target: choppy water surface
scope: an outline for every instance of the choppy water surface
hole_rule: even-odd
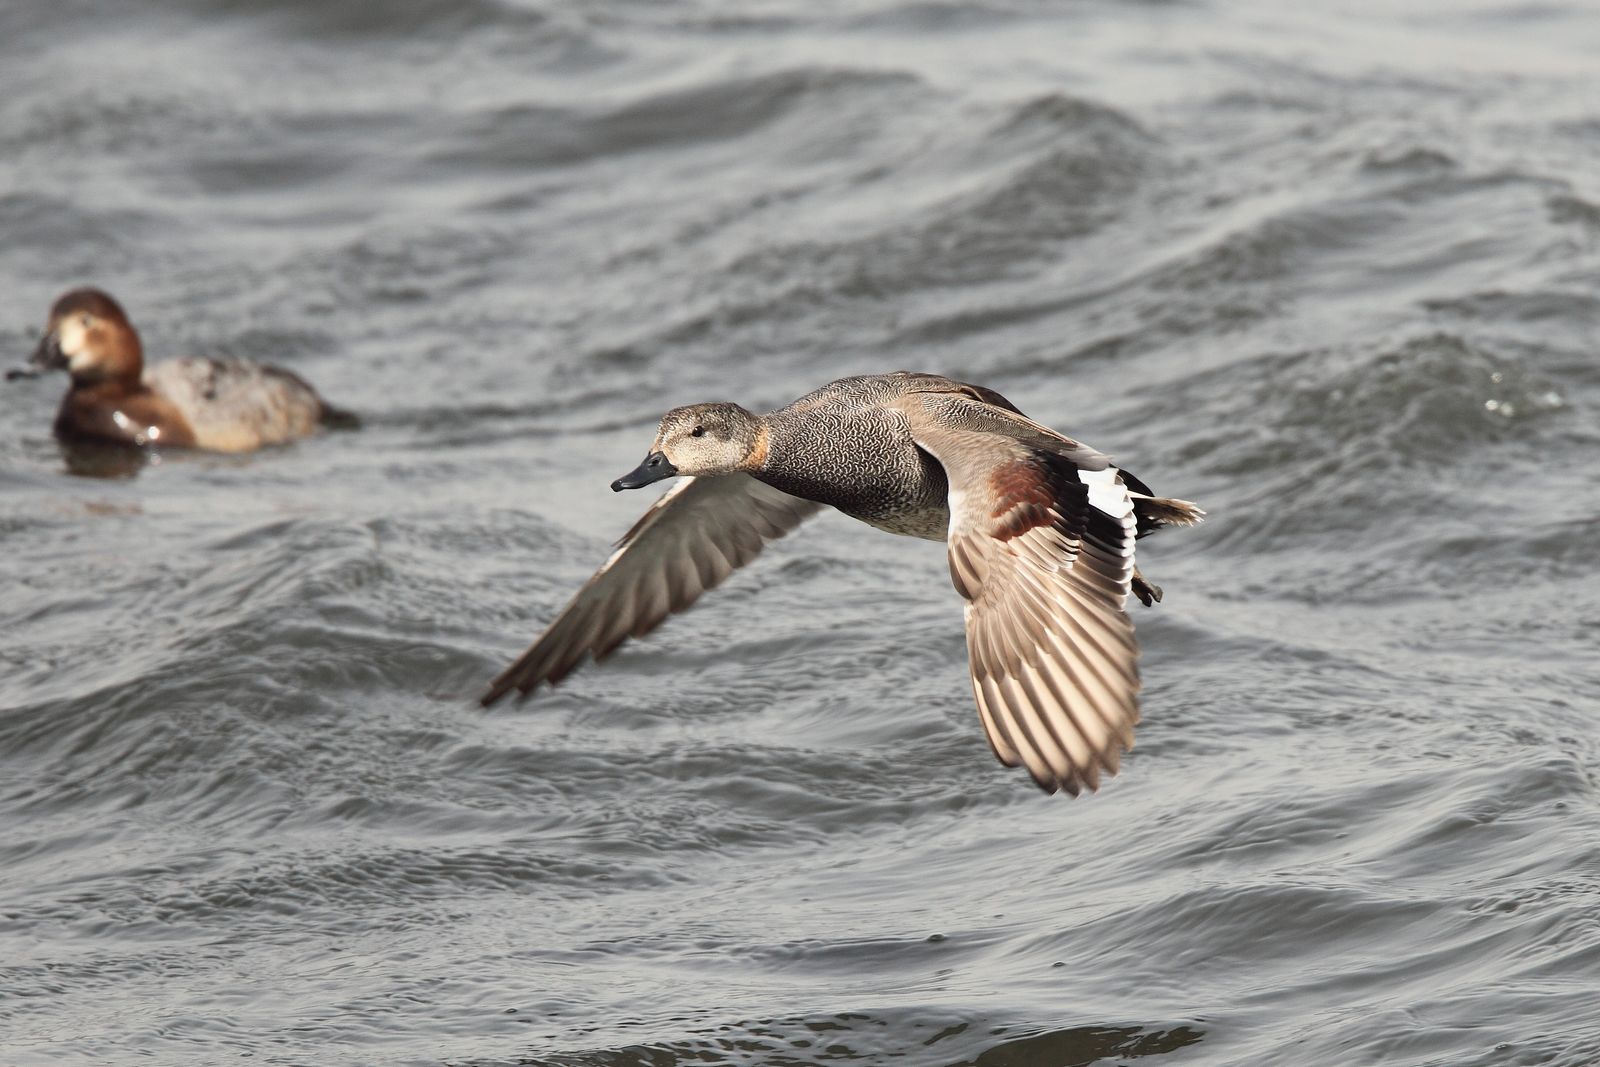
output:
[[[101,4],[0,6],[0,350],[19,361],[58,291],[94,281],[123,298],[153,354],[223,352],[283,362],[365,416],[366,428],[243,459],[172,455],[131,471],[63,454],[47,433],[61,379],[0,387],[0,998],[4,1063],[767,1064],[1589,1064],[1600,1060],[1600,859],[1596,409],[1600,402],[1600,14],[1586,4],[1346,0],[1306,14],[1275,3],[584,3],[443,0]],[[539,630],[649,498],[605,489],[638,459],[663,408],[705,398],[774,406],[845,372],[938,370],[996,386],[1033,415],[1104,448],[1161,491],[1202,501],[1213,520],[1145,542],[1144,565],[1168,601],[1137,616],[1146,650],[1146,722],[1122,774],[1091,799],[1046,798],[989,756],[966,686],[960,611],[938,546],[890,538],[836,516],[815,522],[661,634],[536,702],[485,716],[469,698]]]

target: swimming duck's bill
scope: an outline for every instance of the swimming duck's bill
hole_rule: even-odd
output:
[[[33,372],[29,374],[15,373],[15,377],[36,376],[38,371],[49,371],[66,369],[70,361],[61,346],[59,330],[51,329],[43,335],[33,353],[30,361]]]
[[[658,481],[677,476],[679,472],[661,451],[654,451],[647,455],[638,467],[614,481],[611,485],[613,491],[640,488]]]

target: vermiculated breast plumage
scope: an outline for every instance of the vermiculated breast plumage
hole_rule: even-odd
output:
[[[879,404],[894,393],[895,375],[842,380],[830,403],[818,403],[829,390],[818,391],[766,417],[771,440],[766,466],[757,476],[777,489],[825,504],[888,532],[943,541],[948,523],[948,486],[942,466],[914,443],[904,416]]]

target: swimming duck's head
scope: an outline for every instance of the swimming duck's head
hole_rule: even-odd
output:
[[[32,364],[43,370],[67,369],[77,385],[116,379],[138,379],[142,370],[142,353],[139,338],[121,308],[108,294],[96,289],[86,288],[71,291],[59,298],[51,309],[45,333],[32,357]]]
[[[664,416],[650,452],[638,468],[612,483],[613,490],[638,488],[656,481],[679,475],[698,476],[717,475],[752,469],[760,465],[764,436],[759,418],[738,405],[729,403],[709,403],[676,408]]]

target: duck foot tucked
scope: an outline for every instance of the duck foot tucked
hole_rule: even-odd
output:
[[[1151,607],[1154,603],[1162,601],[1163,592],[1161,587],[1150,582],[1145,578],[1136,566],[1131,579],[1131,592],[1146,607]]]

